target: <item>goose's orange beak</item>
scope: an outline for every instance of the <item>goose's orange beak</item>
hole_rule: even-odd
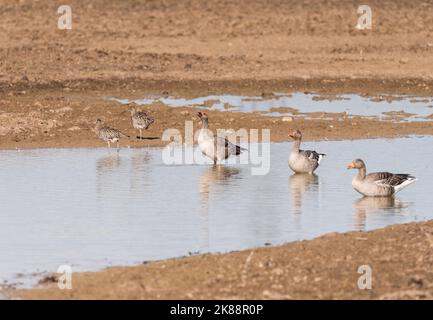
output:
[[[349,170],[354,168],[354,166],[353,162],[347,165],[347,169]]]

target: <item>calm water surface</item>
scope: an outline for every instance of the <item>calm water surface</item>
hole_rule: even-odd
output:
[[[254,96],[222,95],[212,95],[188,99],[180,97],[163,97],[149,96],[145,98],[132,100],[128,99],[110,98],[123,104],[134,102],[141,105],[147,105],[159,101],[171,107],[205,107],[212,110],[248,112],[261,112],[270,116],[293,115],[308,118],[312,116],[317,117],[317,113],[345,113],[349,116],[375,117],[382,120],[399,121],[431,121],[433,113],[433,99],[429,97],[395,96],[385,96],[375,99],[354,94],[345,94],[327,99],[317,94],[297,92],[292,94],[285,94],[277,93],[269,97]],[[278,108],[291,108],[295,112],[288,112],[283,109],[278,110]],[[402,112],[407,114],[398,114]]]
[[[414,137],[390,140],[323,141],[303,145],[328,154],[315,176],[292,175],[287,166],[290,143],[272,143],[271,148],[271,165],[269,174],[262,176],[253,176],[248,165],[230,165],[214,167],[210,165],[164,165],[161,158],[161,149],[122,149],[119,154],[109,154],[106,149],[49,149],[14,151],[0,151],[0,227],[0,282],[8,281],[27,285],[35,279],[27,276],[34,272],[56,271],[59,265],[69,264],[75,270],[94,270],[111,265],[139,263],[148,260],[176,257],[198,252],[222,252],[316,237],[327,232],[374,229],[393,224],[433,218],[433,198],[431,194],[433,177],[431,149],[433,145],[433,137]],[[346,164],[356,157],[364,158],[369,170],[386,170],[411,173],[418,177],[418,181],[397,195],[396,199],[364,199],[351,188],[351,180],[355,172],[345,170]]]

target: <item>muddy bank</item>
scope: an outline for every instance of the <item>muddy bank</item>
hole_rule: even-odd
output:
[[[204,255],[147,263],[133,267],[121,267],[111,268],[98,272],[73,274],[73,290],[59,290],[54,282],[56,278],[48,278],[41,288],[28,290],[7,290],[8,295],[27,299],[310,299],[433,299],[433,258],[431,254],[433,245],[433,221],[388,226],[387,228],[368,232],[352,232],[341,234],[329,234],[313,240],[292,243],[274,247],[266,247],[224,254]],[[360,276],[357,272],[360,265],[369,265],[372,271],[372,290],[359,290],[357,283]]]
[[[144,92],[185,97],[215,93],[229,93],[247,95],[266,95],[272,92],[315,91],[327,94],[351,92],[373,95],[385,93],[412,94],[419,96],[431,96],[433,81],[430,67],[433,62],[433,7],[424,1],[374,1],[369,4],[373,11],[373,28],[370,32],[356,30],[358,1],[267,1],[263,0],[219,1],[170,0],[166,1],[94,1],[72,0],[68,3],[72,9],[72,30],[58,30],[57,25],[57,4],[30,0],[14,1],[0,0],[0,28],[3,32],[0,42],[0,148],[77,147],[101,146],[89,128],[99,116],[112,125],[129,132],[131,128],[121,106],[95,98],[102,96],[142,97]],[[212,113],[213,125],[226,128],[271,128],[273,141],[285,140],[288,128],[297,127],[305,131],[307,139],[345,139],[373,137],[391,137],[409,134],[432,134],[429,123],[394,124],[363,120],[349,121],[344,119],[285,122],[255,114],[245,115]],[[153,105],[147,109],[158,119],[147,135],[159,138],[166,127],[182,129],[184,120],[192,117],[194,111],[181,109],[172,110],[160,105]],[[163,145],[159,139],[136,142],[128,141],[123,144],[134,146]]]
[[[194,121],[194,128],[198,129],[200,124],[196,115],[198,109],[190,108],[171,108],[158,102],[142,107],[155,118],[155,122],[145,133],[146,140],[137,140],[138,131],[133,129],[130,122],[129,107],[114,101],[105,100],[106,96],[142,97],[142,90],[128,90],[108,91],[40,90],[36,92],[23,91],[3,96],[0,102],[2,107],[0,111],[0,149],[60,147],[90,147],[105,146],[104,142],[100,141],[92,130],[96,119],[100,118],[110,125],[116,127],[133,138],[121,140],[121,145],[134,147],[161,146],[167,144],[160,139],[165,129],[174,128],[184,132],[185,128],[185,121]],[[208,111],[211,129],[270,129],[272,141],[286,141],[288,132],[296,128],[304,131],[306,140],[349,139],[384,137],[398,137],[413,134],[433,134],[432,121],[404,123],[383,122],[378,120],[359,117],[347,117],[342,114],[328,115],[325,111],[313,119],[305,119],[301,117],[270,117],[257,112],[249,113]],[[188,92],[186,96],[196,95],[200,93],[194,90]]]

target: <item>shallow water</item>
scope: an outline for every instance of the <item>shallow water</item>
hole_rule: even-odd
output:
[[[411,96],[385,96],[375,99],[353,94],[344,94],[329,99],[315,94],[298,93],[289,94],[275,94],[269,97],[251,96],[223,95],[213,95],[189,99],[174,97],[154,97],[152,96],[141,99],[131,100],[127,99],[109,98],[124,104],[134,102],[141,105],[147,105],[159,101],[171,107],[205,107],[211,110],[249,112],[262,112],[267,115],[272,116],[290,115],[301,116],[305,118],[318,117],[329,117],[330,115],[320,115],[320,113],[345,113],[349,116],[378,117],[382,120],[399,121],[430,121],[433,119],[427,118],[433,114],[433,98],[418,98]],[[291,108],[296,110],[285,110],[282,108]],[[408,114],[401,114],[402,111]]]
[[[433,218],[433,199],[430,194],[433,175],[431,156],[432,137],[415,137],[391,140],[323,141],[303,145],[328,154],[315,176],[292,175],[287,166],[290,143],[272,143],[270,172],[264,176],[252,176],[249,165],[233,165],[214,167],[207,165],[163,165],[161,158],[161,149],[122,149],[118,155],[114,152],[109,156],[107,149],[49,149],[14,151],[0,151],[1,166],[0,171],[0,250],[1,254],[0,280],[30,285],[36,279],[26,276],[33,272],[56,271],[59,265],[71,265],[74,270],[93,270],[112,265],[139,263],[143,261],[181,256],[199,252],[222,252],[316,237],[327,232],[374,229],[392,224]],[[420,180],[398,194],[396,199],[363,199],[351,187],[351,180],[355,172],[345,170],[346,164],[356,157],[362,157],[371,171],[384,169],[415,174]]]

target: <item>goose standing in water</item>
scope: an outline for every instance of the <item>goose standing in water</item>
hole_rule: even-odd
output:
[[[288,135],[294,140],[291,152],[289,156],[289,167],[296,173],[305,173],[312,174],[318,167],[322,159],[326,155],[310,150],[300,150],[300,146],[302,138],[302,134],[298,129],[292,133]]]
[[[213,134],[208,127],[208,117],[206,113],[198,112],[198,116],[202,122],[202,128],[199,133],[198,138],[198,144],[203,154],[212,159],[215,166],[219,160],[220,161],[227,159],[231,155],[239,155],[246,149],[232,143],[226,138],[215,136]]]
[[[387,172],[379,172],[366,174],[366,166],[363,160],[360,159],[356,159],[347,166],[347,169],[358,169],[358,174],[352,179],[352,185],[355,190],[365,196],[381,197],[393,195],[417,180],[415,177],[409,174],[395,174]]]
[[[134,128],[139,130],[139,138],[141,141],[142,137],[142,129],[147,130],[152,123],[154,122],[154,118],[148,115],[146,112],[137,110],[133,107],[131,110],[131,118],[132,124]]]
[[[101,119],[97,119],[94,130],[98,136],[101,140],[106,141],[109,149],[111,148],[111,143],[117,143],[117,149],[118,151],[120,146],[119,143],[120,138],[125,137],[129,138],[131,136],[129,136],[114,128],[108,127],[110,126],[105,125]]]

